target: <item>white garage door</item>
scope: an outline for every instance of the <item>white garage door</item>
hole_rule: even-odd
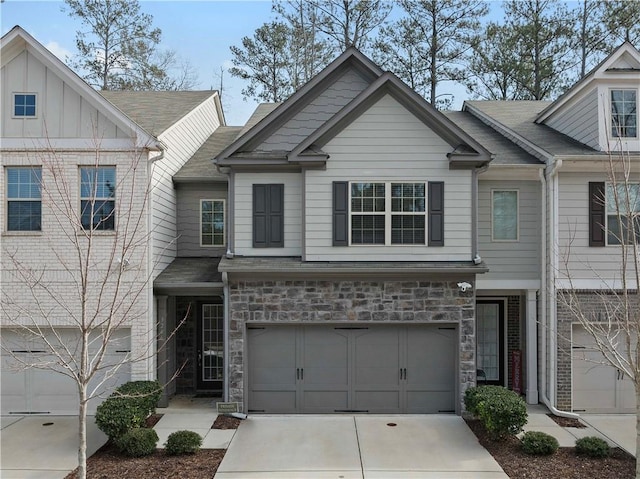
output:
[[[58,368],[55,356],[51,354],[41,340],[27,338],[22,332],[2,330],[2,339],[1,414],[42,414],[73,415],[78,413],[78,395],[76,383],[68,377],[51,370]],[[116,333],[108,348],[104,363],[106,367],[118,364],[126,355],[130,348],[130,330],[121,330]],[[93,414],[97,406],[114,387],[130,380],[130,366],[126,366],[118,370],[117,374],[107,380],[100,390],[102,396],[91,400],[89,404],[89,413]],[[57,329],[58,333],[70,351],[74,351],[79,343],[76,330]],[[21,362],[25,364],[37,364],[46,365],[48,369],[28,368],[21,366]],[[51,342],[55,344],[54,336],[51,332],[48,336]],[[100,378],[98,375],[91,386],[96,385]]]
[[[580,325],[573,325],[572,361],[573,403],[573,410],[577,412],[604,413],[635,413],[635,391],[632,381],[620,371],[612,366],[604,363],[604,358],[601,352],[596,348],[594,338]]]
[[[248,411],[256,413],[330,413],[351,412],[374,413],[455,413],[457,331],[454,326],[441,325],[399,326],[375,325],[307,325],[303,326],[281,325],[267,325],[248,327]]]

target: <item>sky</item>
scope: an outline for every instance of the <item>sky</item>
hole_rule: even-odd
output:
[[[199,83],[198,89],[218,89],[220,85],[220,68],[228,69],[231,65],[230,45],[240,45],[243,36],[251,36],[258,27],[274,18],[269,0],[256,1],[242,0],[201,0],[197,1],[177,0],[154,1],[141,0],[142,12],[153,15],[153,24],[162,30],[161,48],[175,50],[181,58],[189,61],[197,70]],[[63,1],[1,0],[0,9],[0,34],[3,35],[18,24],[62,60],[75,53],[75,32],[81,28],[80,21],[70,17],[62,9]],[[223,77],[223,107],[228,125],[243,125],[254,110],[257,104],[251,100],[244,100],[241,91],[246,83],[225,73]],[[454,108],[459,108],[467,96],[463,87],[443,85],[439,93],[454,93],[455,99]],[[494,12],[500,3],[496,2],[491,5]]]

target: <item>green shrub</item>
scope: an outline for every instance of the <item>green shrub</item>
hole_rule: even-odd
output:
[[[126,383],[119,387],[104,401],[97,407],[95,419],[98,428],[113,440],[121,436],[131,429],[144,426],[145,421],[148,416],[154,413],[162,391],[158,381],[136,381]]]
[[[481,386],[468,389],[465,394],[465,406],[469,412],[478,417],[494,440],[499,440],[511,435],[515,435],[522,431],[523,426],[527,423],[526,405],[523,399],[516,393],[500,386]]]
[[[577,453],[583,455],[593,458],[603,458],[608,456],[610,452],[610,447],[606,441],[596,436],[589,436],[576,440],[575,447]]]
[[[197,452],[200,448],[202,443],[202,437],[198,434],[192,431],[184,430],[177,431],[170,434],[165,444],[167,454],[172,455],[192,454]]]
[[[548,455],[552,454],[558,450],[559,444],[556,438],[543,432],[537,431],[529,431],[524,433],[522,440],[522,447],[525,453],[533,455]]]
[[[157,443],[159,439],[155,430],[148,428],[133,428],[115,440],[116,446],[125,454],[131,457],[139,457],[149,455],[155,451]]]

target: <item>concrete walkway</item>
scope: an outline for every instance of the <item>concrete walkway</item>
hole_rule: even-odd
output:
[[[507,477],[495,460],[479,443],[461,417],[449,415],[377,416],[254,416],[243,422],[230,444],[226,454],[216,474],[216,479],[318,478],[371,479],[389,478],[404,479],[453,478],[502,479]]]
[[[635,457],[636,453],[636,439],[637,435],[636,428],[636,415],[632,414],[604,415],[592,414],[583,414],[580,419],[593,430],[595,434],[604,438],[612,445],[616,444],[627,452]]]

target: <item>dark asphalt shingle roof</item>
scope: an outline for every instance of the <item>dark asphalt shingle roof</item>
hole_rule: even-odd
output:
[[[202,283],[218,283],[222,281],[221,273],[218,272],[218,265],[221,258],[206,258],[199,257],[195,258],[177,258],[157,276],[154,282],[154,287],[166,287],[172,285],[178,285]]]
[[[99,93],[144,129],[156,137],[178,121],[197,106],[215,93],[212,89],[205,91],[100,91]]]
[[[452,121],[494,155],[491,165],[541,165],[541,161],[531,155],[481,121],[468,112],[452,111],[444,111],[443,113]]]
[[[535,121],[540,112],[549,106],[553,102],[545,101],[466,101],[468,105],[479,110],[486,115],[554,156],[571,155],[602,155],[602,153],[559,132],[545,125],[536,124]]]
[[[244,126],[241,131],[240,136],[244,134],[279,106],[282,104],[280,103],[263,103],[258,105],[256,109],[250,117]]]
[[[243,127],[232,127],[224,126],[218,128],[201,146],[174,176],[174,181],[183,181],[212,180],[227,181],[227,176],[218,172],[212,160],[215,156],[232,143],[238,136]]]

